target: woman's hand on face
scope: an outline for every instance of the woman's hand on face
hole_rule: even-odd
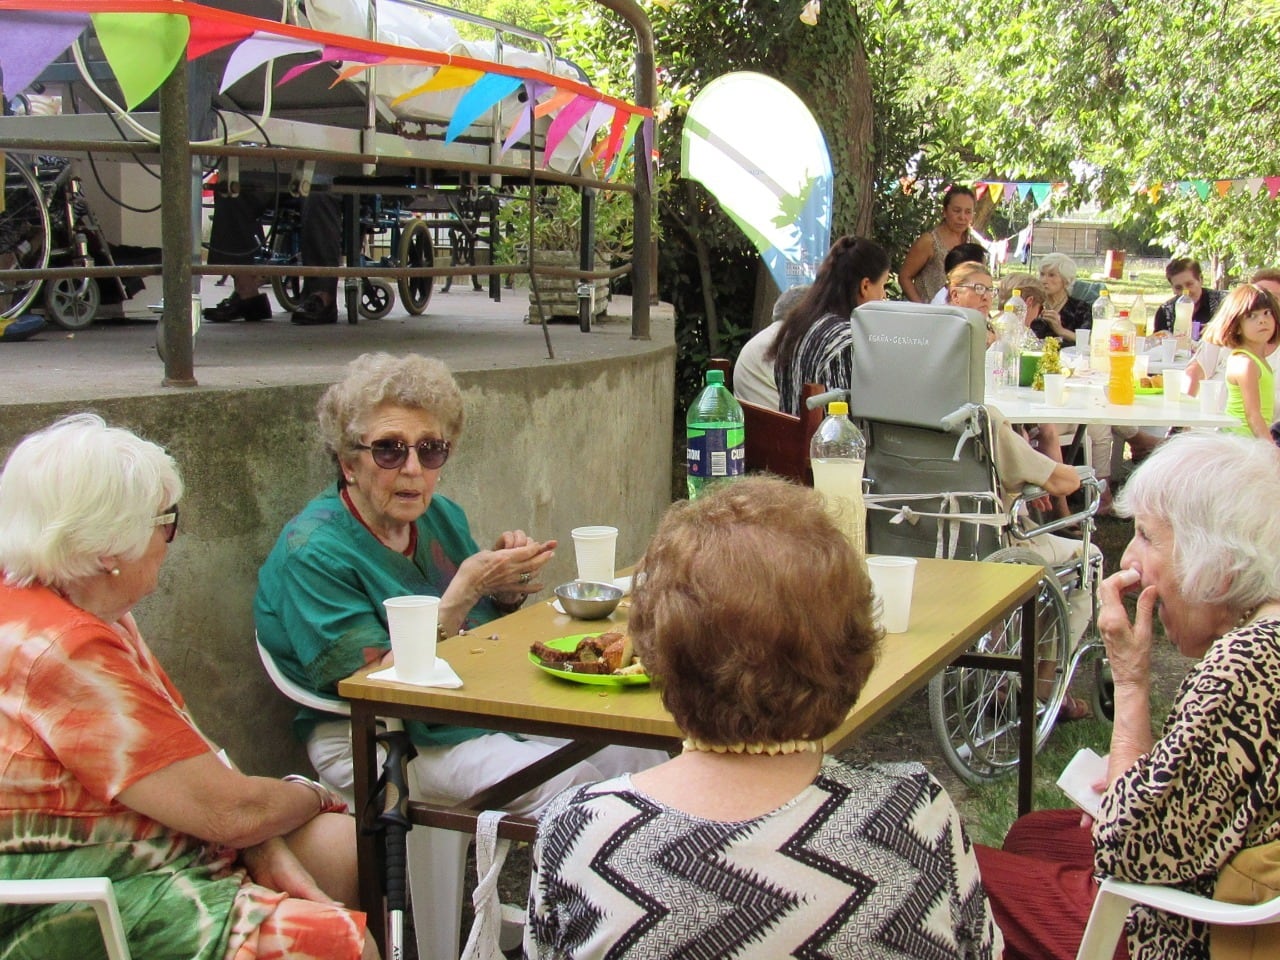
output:
[[[241,859],[255,883],[295,898],[336,905],[342,905],[326,895],[282,839],[277,837],[241,851]]]
[[[1149,678],[1155,607],[1158,599],[1158,590],[1153,585],[1140,589],[1134,619],[1130,622],[1123,598],[1139,589],[1142,574],[1137,569],[1124,569],[1104,579],[1099,588],[1100,607],[1098,617],[1098,629],[1104,640],[1116,684],[1131,683],[1145,683]]]

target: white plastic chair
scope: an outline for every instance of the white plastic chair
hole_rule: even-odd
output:
[[[125,938],[124,928],[110,879],[105,877],[0,881],[0,903],[19,904],[48,904],[66,902],[82,902],[91,906],[97,916],[109,960],[131,960],[131,954]]]
[[[1143,905],[1208,923],[1232,926],[1249,926],[1280,922],[1280,896],[1256,905],[1239,905],[1216,900],[1165,886],[1133,883],[1107,878],[1101,885],[1092,909],[1077,956],[1077,960],[1110,960],[1123,933],[1125,920],[1133,905]]]
[[[461,913],[465,884],[466,858],[471,834],[416,825],[407,834],[408,871],[418,955],[423,960],[458,960],[461,927]],[[255,643],[266,672],[278,690],[295,703],[328,713],[350,716],[350,705],[344,700],[322,696],[301,687],[283,674],[271,654],[256,638]],[[403,729],[402,721],[390,718],[386,722],[388,729]]]

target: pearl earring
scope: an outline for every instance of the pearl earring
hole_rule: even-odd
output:
[[[121,572],[118,567],[114,567],[109,571],[111,576],[119,576]]]

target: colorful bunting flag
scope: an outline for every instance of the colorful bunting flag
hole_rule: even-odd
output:
[[[96,13],[91,18],[100,44],[124,96],[126,109],[132,110],[153,93],[184,58],[189,31],[189,23],[186,17],[169,14],[143,13]],[[138,54],[146,49],[145,57]]]
[[[451,142],[484,113],[520,87],[523,83],[519,78],[495,74],[485,74],[470,87],[458,103],[450,120],[445,136],[445,142]]]
[[[88,13],[63,13],[47,11],[18,11],[5,17],[5,25],[0,31],[0,65],[3,69],[4,84],[9,96],[18,95],[31,84],[48,63],[69,47],[90,24]]]

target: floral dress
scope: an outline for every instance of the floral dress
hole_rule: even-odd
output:
[[[44,586],[16,588],[0,583],[0,879],[106,876],[112,880],[132,953],[150,960],[267,960],[271,958],[359,958],[364,934],[364,916],[328,905],[291,898],[251,882],[235,851],[177,832],[117,802],[123,790],[165,766],[212,750],[191,719],[180,696],[140,636],[131,614],[109,625]],[[0,905],[0,960],[102,956],[102,941],[93,911],[80,904]]]

